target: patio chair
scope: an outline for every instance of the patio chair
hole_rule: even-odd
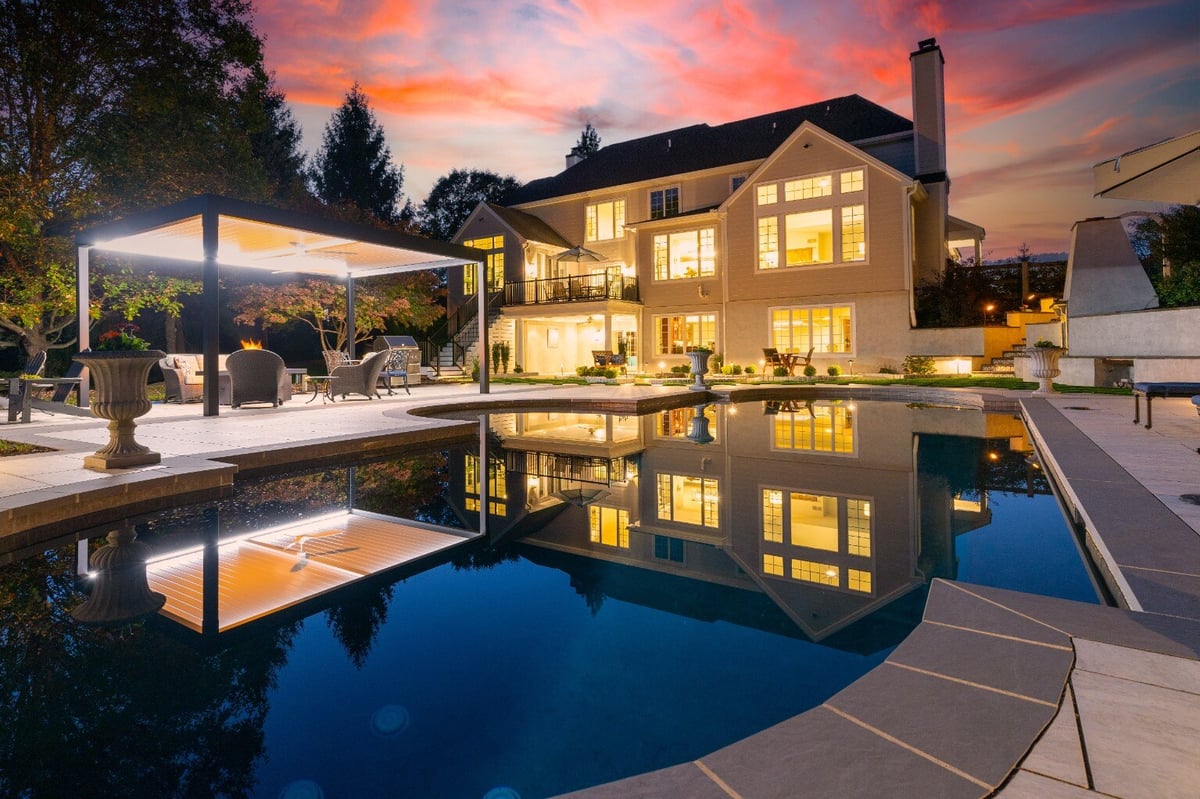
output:
[[[613,352],[608,350],[593,350],[592,353],[595,366],[600,367],[607,367],[615,363]]]
[[[786,368],[788,365],[785,360],[779,352],[777,348],[763,348],[764,364],[765,368],[784,367]]]
[[[344,365],[352,365],[353,363],[346,352],[338,350],[323,350],[323,356],[326,366],[328,375],[332,375],[335,368]]]
[[[47,355],[46,351],[40,350],[29,358],[18,376],[1,382],[7,388],[8,400],[8,418],[10,422],[15,420],[18,414],[25,403],[25,394],[33,389],[30,383],[19,379],[22,375],[30,375],[43,376]]]
[[[329,397],[341,395],[343,399],[349,394],[361,394],[370,399],[379,398],[378,385],[379,376],[389,361],[389,352],[372,352],[358,364],[345,364],[336,366],[330,373]]]
[[[269,403],[273,406],[279,406],[286,398],[282,387],[284,383],[290,384],[282,358],[272,351],[260,349],[242,349],[229,354],[226,363],[226,368],[230,376],[231,390],[231,406],[235,409],[246,403]]]
[[[194,378],[195,371],[192,367],[190,359],[181,359],[174,355],[168,355],[159,361],[159,366],[162,372],[164,380],[164,402],[176,401],[182,404],[203,399],[203,379]]]

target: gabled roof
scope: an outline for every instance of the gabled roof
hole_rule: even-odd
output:
[[[557,175],[532,181],[504,198],[507,205],[516,205],[641,181],[762,159],[770,155],[806,120],[845,141],[852,142],[911,131],[912,122],[856,94],[715,126],[698,124],[607,146]]]
[[[508,208],[492,203],[487,203],[487,207],[505,224],[517,234],[526,240],[548,244],[568,249],[574,246],[548,224],[539,218],[519,210]]]

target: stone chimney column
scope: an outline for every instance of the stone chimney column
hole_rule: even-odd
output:
[[[916,175],[920,179],[945,179],[946,167],[946,132],[944,86],[944,59],[940,48],[933,37],[919,42],[917,50],[910,54]]]
[[[947,173],[944,80],[944,57],[934,38],[919,41],[917,50],[910,54],[914,135],[914,173],[925,189],[926,198],[913,206],[914,234],[913,240],[914,282],[918,284],[935,276],[944,269],[947,257],[947,226],[950,183]]]

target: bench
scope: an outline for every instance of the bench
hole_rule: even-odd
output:
[[[1166,398],[1177,397],[1192,397],[1200,394],[1200,383],[1188,382],[1136,382],[1133,387],[1133,394],[1135,402],[1135,416],[1133,420],[1135,424],[1140,423],[1140,399],[1143,395],[1146,399],[1147,419],[1145,429],[1152,429],[1152,399],[1156,397]]]

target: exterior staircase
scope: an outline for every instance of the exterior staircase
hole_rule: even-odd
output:
[[[1023,354],[1025,343],[1023,339],[1018,345],[1020,349],[1008,350],[1004,351],[1000,357],[993,357],[988,363],[982,364],[977,373],[992,376],[1015,376],[1014,358]]]
[[[431,365],[425,373],[429,379],[441,382],[461,382],[470,380],[471,367],[476,359],[479,338],[478,317],[468,320],[456,336],[456,340],[443,346],[437,354],[436,369]],[[516,326],[511,318],[504,318],[498,309],[491,309],[488,315],[488,342],[507,341],[512,347]],[[463,350],[467,352],[465,365],[455,362],[455,353]],[[509,365],[510,371],[515,365],[511,360]]]

